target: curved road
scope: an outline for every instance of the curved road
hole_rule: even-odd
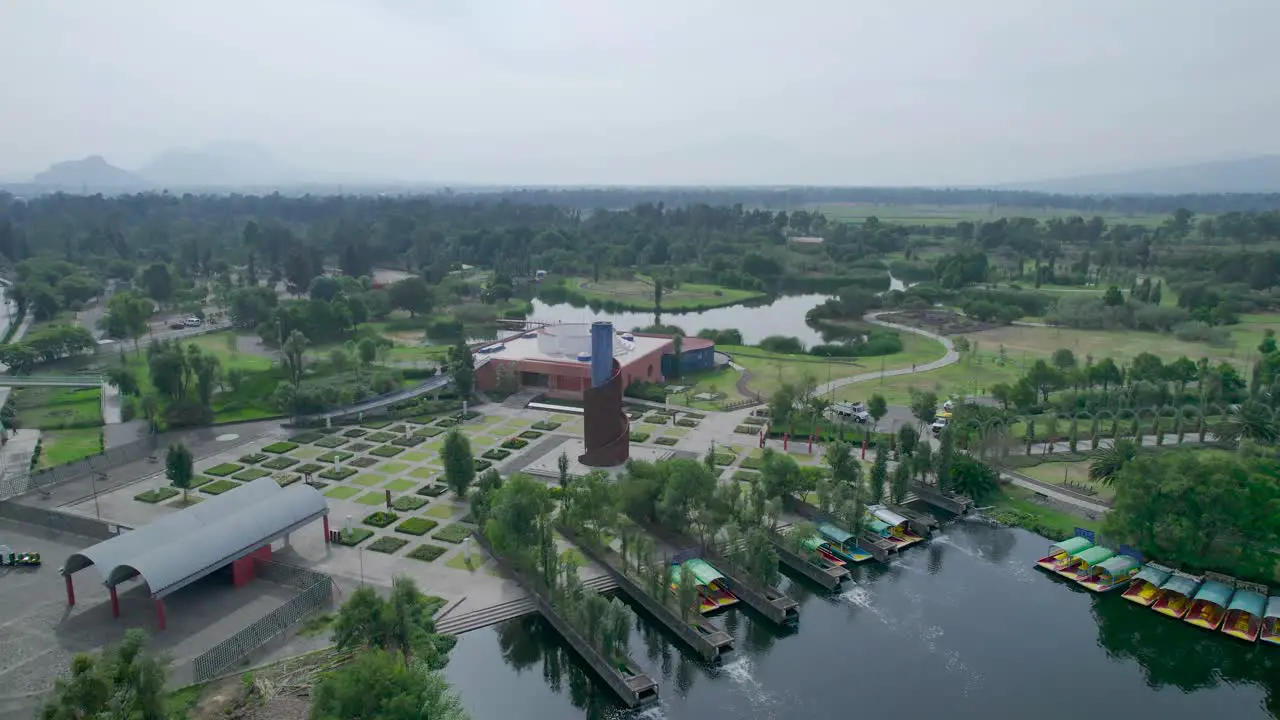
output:
[[[866,314],[863,319],[869,323],[892,329],[917,334],[940,342],[946,350],[944,356],[938,360],[911,368],[902,368],[859,374],[831,381],[818,386],[815,391],[816,394],[823,394],[846,385],[888,377],[908,375],[932,371],[956,363],[960,358],[951,341],[945,337],[922,329],[879,320],[879,316],[893,311],[879,311]]]

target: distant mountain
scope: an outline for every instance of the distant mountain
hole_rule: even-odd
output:
[[[156,185],[169,187],[265,186],[298,181],[297,171],[283,166],[265,150],[255,145],[244,143],[218,143],[195,149],[175,149],[163,152],[137,172]]]
[[[1033,182],[1016,183],[999,186],[1000,189],[1070,194],[1183,194],[1206,193],[1280,193],[1280,155],[1267,155],[1235,160],[1227,160],[1171,167],[1146,169]]]
[[[79,192],[83,189],[92,192],[141,188],[148,186],[147,180],[133,173],[110,164],[101,156],[95,155],[79,160],[67,161],[54,164],[47,170],[36,175],[33,180],[34,185],[53,187],[71,192]]]

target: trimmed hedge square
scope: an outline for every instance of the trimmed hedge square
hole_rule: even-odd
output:
[[[511,455],[511,451],[498,448],[494,448],[485,451],[481,457],[489,460],[500,461],[505,459]]]
[[[358,438],[368,434],[367,430],[360,428],[351,428],[342,433],[343,436],[349,438]]]
[[[219,479],[204,485],[200,488],[200,492],[212,495],[219,495],[240,486],[240,483],[234,482],[230,480],[223,479]]]
[[[760,432],[760,428],[752,425],[739,425],[734,428],[734,432],[736,433],[748,435],[758,435]]]
[[[745,469],[757,470],[762,468],[764,464],[764,461],[762,457],[752,456],[748,456],[741,461],[740,466]]]
[[[362,457],[356,457],[350,460],[348,464],[355,467],[362,468],[366,468],[376,464],[378,459],[361,456]]]
[[[341,437],[336,435],[326,436],[314,443],[316,446],[330,449],[339,447],[348,443],[347,439]]]
[[[437,527],[438,523],[433,520],[421,517],[412,517],[403,521],[395,527],[395,531],[418,536],[423,535]]]
[[[275,454],[284,454],[299,447],[298,444],[291,442],[280,441],[268,445],[262,448],[263,452]]]
[[[366,528],[351,528],[353,529],[340,531],[337,542],[341,545],[351,547],[358,545],[373,535],[373,531]]]
[[[627,411],[626,414],[629,420],[634,421],[638,420],[643,417],[644,412],[638,411]]]
[[[336,470],[332,468],[325,469],[319,472],[319,477],[332,480],[343,480],[357,473],[356,468],[346,467],[341,467]]]
[[[380,528],[384,528],[400,519],[395,513],[386,511],[377,511],[365,517],[362,521],[365,524]]]
[[[363,452],[368,450],[374,446],[372,444],[365,442],[355,442],[346,446],[346,450],[352,452]]]
[[[393,457],[403,452],[403,448],[392,445],[382,445],[369,451],[370,454],[384,458]]]
[[[232,476],[236,480],[248,482],[270,475],[270,471],[257,468],[248,468]]]
[[[243,469],[243,466],[233,463],[221,463],[203,471],[207,474],[219,477],[229,476]]]
[[[387,427],[386,431],[397,435],[401,435],[406,433],[408,429],[408,426],[402,423]]]
[[[447,552],[447,548],[435,545],[425,543],[420,545],[406,555],[408,557],[426,562],[433,561],[442,555]]]
[[[733,473],[732,479],[736,481],[749,482],[754,482],[760,477],[759,473],[750,471],[738,470]]]
[[[379,431],[378,432],[374,432],[365,437],[364,440],[373,443],[386,443],[398,436],[389,432]]]
[[[255,464],[267,459],[269,456],[263,453],[253,453],[242,456],[238,458],[239,462],[246,464]]]
[[[501,447],[508,449],[515,450],[523,449],[529,445],[528,441],[520,438],[508,438],[501,443]]]
[[[347,460],[353,457],[353,453],[339,450],[335,450],[322,454],[316,460],[321,463],[331,464],[334,460],[343,461]]]
[[[435,423],[436,427],[447,428],[452,427],[456,425],[457,421],[451,418],[445,417],[447,418],[442,418]]]
[[[423,498],[412,495],[403,495],[394,499],[392,503],[392,508],[398,511],[405,512],[416,510],[426,505],[428,501]]]
[[[635,442],[644,442],[648,440],[651,434],[641,431],[632,431],[630,434],[630,441]]]
[[[436,532],[431,536],[434,538],[448,543],[458,544],[470,536],[470,530],[458,524],[453,524],[447,526]]]
[[[743,420],[743,425],[762,426],[768,424],[768,420],[765,418],[750,416]]]
[[[275,473],[273,477],[279,486],[286,487],[295,483],[301,480],[301,476],[294,473],[285,473]]]
[[[145,491],[134,496],[134,499],[140,501],[151,504],[158,503],[180,494],[182,492],[175,488],[166,486]]]
[[[312,462],[305,463],[294,468],[294,472],[305,474],[313,474],[325,468],[324,466]]]
[[[519,437],[524,439],[531,440],[537,439],[542,437],[543,433],[533,430],[528,430],[520,433]]]
[[[388,420],[377,420],[375,421],[370,421],[361,423],[361,427],[373,430],[379,430],[388,427],[392,422]]]
[[[735,455],[727,453],[715,453],[714,458],[715,464],[719,466],[727,466],[732,464],[736,458]]]
[[[214,480],[216,478],[202,475],[198,475],[193,477],[191,482],[190,489],[195,489]]]
[[[416,430],[411,434],[425,438],[429,438],[437,436],[444,432],[440,427],[424,427]]]
[[[651,414],[643,418],[644,422],[648,423],[661,425],[665,424],[670,420],[669,416],[657,414]]]
[[[478,459],[473,459],[473,463],[476,474],[477,473],[483,472],[491,467],[493,463],[488,460]]]
[[[429,497],[437,497],[444,494],[449,489],[445,486],[440,484],[428,484],[414,492],[416,494]]]
[[[472,420],[481,417],[482,413],[473,410],[469,410],[466,412],[461,414],[461,418],[464,420]]]
[[[368,550],[387,554],[391,554],[408,544],[408,540],[391,536],[381,536],[370,545],[368,546]]]
[[[293,435],[288,441],[300,444],[314,443],[324,438],[325,434],[315,431],[308,431]]]
[[[553,431],[560,427],[562,423],[551,421],[542,420],[535,422],[532,426],[532,430],[545,431]]]
[[[400,447],[413,447],[423,442],[425,438],[413,435],[409,435],[407,436],[400,436],[392,440],[391,443]]]
[[[673,437],[659,437],[654,440],[655,444],[666,446],[673,446],[678,443],[679,438]]]
[[[285,456],[277,456],[263,463],[262,467],[274,470],[282,470],[290,467],[300,462],[293,458]]]
[[[697,420],[702,420],[706,418],[705,414],[694,412],[688,412],[684,414],[686,418]]]
[[[682,427],[695,428],[699,426],[698,422],[691,419],[682,418],[675,421],[675,424]]]

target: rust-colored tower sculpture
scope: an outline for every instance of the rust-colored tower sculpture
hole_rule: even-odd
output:
[[[579,458],[580,463],[592,467],[611,467],[623,464],[629,458],[629,421],[622,408],[623,389],[619,363],[614,358],[614,330],[610,322],[594,322],[591,328],[591,385],[584,393],[584,452]]]

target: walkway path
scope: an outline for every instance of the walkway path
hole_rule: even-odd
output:
[[[831,381],[817,387],[815,393],[821,395],[850,384],[888,377],[902,376],[932,371],[958,362],[959,355],[950,339],[944,336],[922,329],[879,320],[879,316],[892,311],[878,311],[864,315],[864,320],[870,323],[899,331],[912,333],[932,339],[942,344],[947,352],[938,360],[909,368],[901,368],[860,374]]]

